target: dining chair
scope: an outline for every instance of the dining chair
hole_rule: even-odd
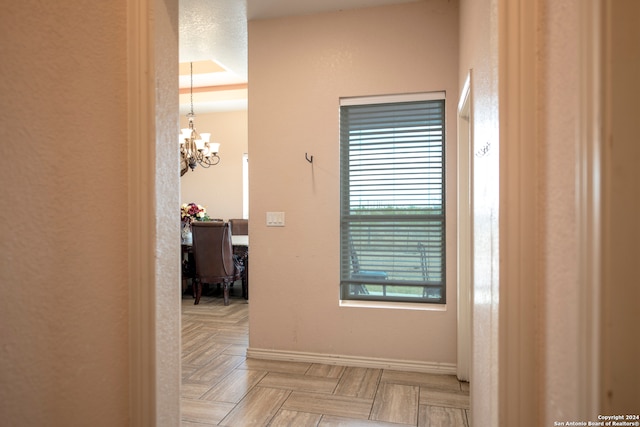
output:
[[[231,224],[232,231],[233,235],[248,235],[248,219],[228,219]]]
[[[245,287],[243,273],[244,268],[232,251],[231,228],[229,222],[213,221],[192,222],[193,242],[193,251],[195,263],[195,276],[194,281],[195,305],[199,304],[202,292],[202,284],[222,284],[224,305],[229,305],[229,287],[237,280],[242,280]]]
[[[238,245],[233,245],[234,253],[240,260],[245,269],[243,275],[243,286],[242,293],[244,298],[248,300],[248,284],[249,280],[248,263],[249,263],[248,254],[249,249],[248,246]],[[233,235],[248,235],[248,219],[243,219],[236,218],[232,219],[229,219]]]

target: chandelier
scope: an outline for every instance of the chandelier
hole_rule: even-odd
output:
[[[181,133],[179,138],[180,148],[180,176],[184,175],[188,169],[194,170],[197,165],[206,168],[218,164],[220,160],[218,154],[220,143],[210,143],[210,133],[198,133],[195,128],[194,123],[195,115],[193,109],[193,63],[190,63],[190,72],[191,76],[190,93],[191,110],[186,116],[188,119],[188,128],[181,129]]]

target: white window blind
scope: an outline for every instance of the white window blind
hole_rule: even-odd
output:
[[[446,299],[445,290],[445,195],[444,145],[445,102],[442,96],[427,95],[424,99],[398,100],[396,96],[391,100],[378,98],[348,99],[341,103],[340,114],[341,144],[341,298],[347,299],[444,303]]]

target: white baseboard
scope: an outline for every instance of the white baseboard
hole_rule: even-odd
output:
[[[329,354],[288,351],[248,348],[247,353],[248,358],[268,360],[297,362],[314,363],[355,367],[382,369],[446,375],[456,375],[456,365],[452,363],[444,363],[404,360],[375,358]]]

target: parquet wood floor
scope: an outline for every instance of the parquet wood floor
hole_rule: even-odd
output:
[[[469,427],[469,383],[459,382],[455,377],[379,369],[361,368],[318,364],[247,359],[246,350],[248,343],[248,302],[239,297],[232,297],[230,305],[225,307],[221,298],[203,296],[199,305],[194,307],[192,297],[184,296],[182,302],[182,375],[181,406],[183,427],[229,426],[234,427],[257,426],[327,427],[348,426],[368,426]]]

